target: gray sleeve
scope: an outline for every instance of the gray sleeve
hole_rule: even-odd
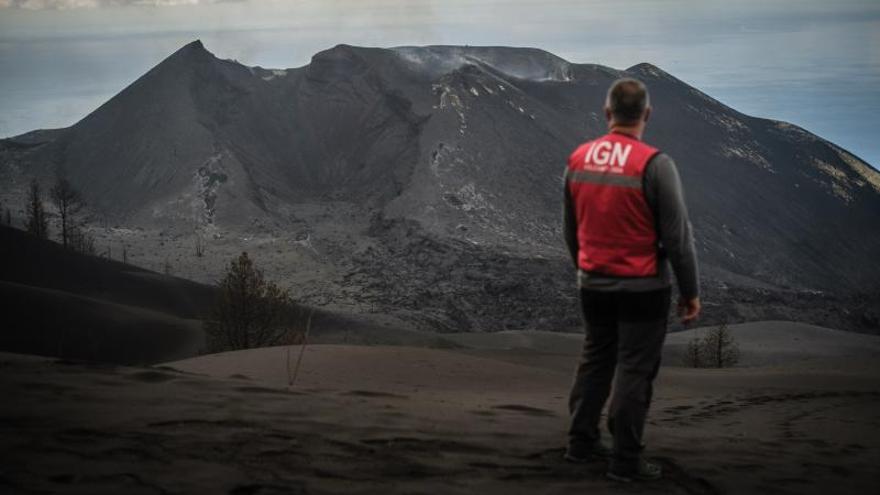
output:
[[[563,178],[562,184],[563,186],[563,234],[566,245],[572,259],[574,265],[577,269],[578,246],[577,233],[577,226],[573,203],[568,185],[567,174]]]
[[[660,240],[669,260],[676,278],[681,296],[686,299],[699,296],[699,279],[697,259],[692,227],[685,203],[683,190],[678,172],[674,162],[668,155],[660,153],[650,161],[645,173],[645,192],[647,201],[655,213]]]

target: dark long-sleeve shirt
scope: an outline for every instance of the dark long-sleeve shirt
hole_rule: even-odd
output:
[[[682,297],[688,299],[699,295],[698,267],[692,229],[684,199],[683,188],[674,162],[667,154],[659,153],[652,158],[647,165],[643,177],[643,187],[647,202],[657,220],[658,236],[660,244],[657,275],[648,277],[619,277],[590,274],[578,268],[577,287],[602,290],[644,291],[668,287],[671,283],[668,265],[671,265]],[[565,240],[576,268],[578,254],[577,223],[574,207],[567,182],[564,186],[563,229]]]

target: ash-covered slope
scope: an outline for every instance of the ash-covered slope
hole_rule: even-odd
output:
[[[160,362],[164,360],[193,356],[204,346],[201,319],[207,316],[216,297],[215,288],[95,256],[75,252],[56,243],[31,236],[20,230],[0,225],[0,297],[4,302],[0,347],[3,351],[122,364]]]
[[[449,330],[520,328],[553,329],[578,323],[572,293],[573,276],[560,237],[560,179],[567,155],[580,142],[605,131],[601,108],[606,88],[617,76],[637,76],[649,85],[655,112],[644,139],[666,151],[678,162],[694,224],[711,319],[799,319],[829,326],[869,330],[880,323],[853,313],[861,303],[840,302],[878,292],[880,240],[880,174],[852,154],[791,124],[745,116],[647,63],[622,71],[596,65],[569,63],[544,51],[528,48],[435,46],[382,49],[340,45],[315,55],[307,67],[273,70],[217,59],[197,40],[180,49],[71,128],[4,141],[5,170],[47,175],[59,163],[105,215],[125,223],[185,231],[307,233],[315,255],[305,262],[332,267],[335,277],[321,282],[337,301],[404,313],[410,319]],[[316,291],[302,288],[303,299]]]

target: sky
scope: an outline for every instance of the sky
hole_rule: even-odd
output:
[[[71,126],[186,43],[198,38],[213,55],[267,68],[298,67],[307,64],[314,53],[341,43],[368,46],[447,44],[528,46],[542,48],[573,62],[602,64],[620,69],[648,61],[745,114],[789,121],[832,141],[880,168],[880,5],[879,0],[538,0],[423,0],[0,0],[0,138],[36,129]]]

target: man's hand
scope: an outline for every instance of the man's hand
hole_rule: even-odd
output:
[[[681,318],[681,322],[685,325],[689,324],[697,318],[701,309],[701,305],[699,297],[695,297],[690,299],[679,299],[678,306],[678,313]]]

